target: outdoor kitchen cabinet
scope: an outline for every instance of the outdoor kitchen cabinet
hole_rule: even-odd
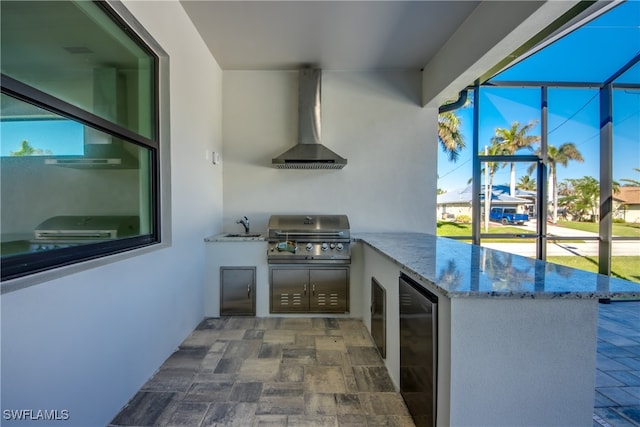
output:
[[[271,267],[270,272],[271,296],[271,313],[349,313],[349,267]]]
[[[236,267],[226,266],[220,268],[220,290],[220,316],[255,316],[256,312],[256,301],[255,297],[256,291],[256,267]]]

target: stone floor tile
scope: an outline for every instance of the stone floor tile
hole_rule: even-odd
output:
[[[299,397],[303,396],[304,392],[304,387],[303,383],[299,382],[292,382],[288,383],[284,382],[267,382],[263,384],[262,391],[262,397]]]
[[[223,340],[242,340],[246,331],[247,330],[241,329],[224,329],[219,331],[220,336],[219,338]]]
[[[361,403],[359,394],[355,393],[339,393],[335,394],[336,408],[336,412],[338,415],[357,414],[364,414],[363,408]]]
[[[367,416],[362,414],[344,414],[342,415],[338,415],[337,418],[338,426],[343,427],[367,427]]]
[[[285,427],[287,424],[287,415],[256,415],[253,423],[252,427]]]
[[[228,399],[229,401],[250,402],[256,402],[259,400],[262,390],[263,383],[259,382],[236,382],[233,386],[230,394]]]
[[[302,331],[307,331],[312,329],[312,318],[291,318],[282,318],[280,325],[281,330],[282,329]]]
[[[265,330],[263,338],[263,342],[277,343],[282,344],[295,344],[295,332],[290,330],[274,329],[276,330]]]
[[[313,348],[315,345],[315,340],[316,336],[312,334],[310,334],[296,333],[295,344],[296,346]]]
[[[223,358],[237,358],[241,359],[254,358],[258,355],[262,342],[261,340],[233,340],[228,343],[226,350],[223,354]]]
[[[174,398],[176,394],[171,392],[151,392],[141,391],[136,394],[123,410],[119,412],[110,424],[116,426],[138,426],[155,425],[158,420]]]
[[[222,318],[206,318],[197,326],[196,330],[210,329],[215,330],[220,330],[224,329],[226,323],[229,318],[224,317]]]
[[[284,345],[283,350],[282,358],[284,363],[288,362],[292,362],[304,364],[314,364],[316,361],[316,353],[315,348],[309,347],[285,346]]]
[[[209,353],[224,353],[228,345],[229,340],[224,340],[218,339],[210,346],[208,354]]]
[[[265,318],[256,318],[255,328],[267,331],[281,328],[281,322],[282,318],[278,317],[269,317]]]
[[[258,354],[258,358],[275,358],[279,360],[282,358],[282,344],[276,343],[267,342],[263,342],[261,346]]]
[[[343,371],[340,367],[326,366],[305,366],[304,373],[305,392],[314,393],[346,393],[346,387],[344,379]]]
[[[258,407],[256,411],[256,415],[297,415],[304,414],[304,397],[302,394],[298,396],[282,396],[274,397],[270,396],[261,398],[257,403]]]
[[[234,358],[221,358],[214,370],[214,373],[223,374],[237,373],[242,365],[242,359]]]
[[[373,342],[367,333],[357,330],[349,330],[345,331],[341,330],[327,330],[329,336],[339,336],[343,337],[345,343],[354,346],[373,346]]]
[[[274,358],[268,359],[250,358],[243,361],[238,371],[238,379],[241,380],[270,381],[274,381],[278,376],[280,372],[280,360]]]
[[[249,329],[247,330],[246,330],[243,336],[244,341],[245,340],[256,340],[254,339],[262,340],[264,335],[264,330],[254,329]]]
[[[342,336],[315,336],[315,346],[317,350],[333,350],[337,351],[346,352],[347,348],[346,348],[344,340]]]
[[[282,363],[280,366],[280,370],[278,378],[278,381],[285,382],[302,382],[304,379],[304,366],[297,364],[290,364]]]
[[[333,427],[337,426],[337,416],[307,415],[300,415],[298,416],[289,416],[288,419],[287,427]]]
[[[246,427],[254,424],[255,414],[257,407],[257,403],[235,402],[222,402],[211,405],[203,421],[202,426],[211,426]]]
[[[353,366],[353,371],[359,392],[394,392],[395,388],[391,380],[385,367],[383,366]]]
[[[348,346],[347,349],[349,356],[352,365],[362,365],[373,366],[377,365],[379,366],[384,365],[376,348],[369,346],[366,347],[362,346]]]
[[[308,393],[304,395],[305,407],[305,415],[336,415],[337,413],[335,394],[323,393]]]
[[[186,402],[184,401],[177,404],[176,409],[168,420],[166,425],[172,427],[188,427],[199,426],[207,412],[210,404],[207,402]]]
[[[347,356],[344,352],[336,350],[316,350],[316,360],[318,365],[324,365],[345,366],[349,364],[349,360]]]
[[[191,347],[205,347],[210,348],[216,341],[219,337],[219,332],[209,329],[203,329],[199,330],[197,328],[194,332],[181,343],[180,348]]]
[[[222,358],[222,353],[207,353],[200,366],[200,372],[205,371],[209,371],[213,372]]]
[[[252,329],[256,329],[256,321],[255,317],[229,317],[224,329],[232,330],[234,329],[238,330],[243,329],[243,330]]]
[[[402,397],[399,393],[366,393],[360,394],[361,399],[367,401],[362,403],[367,414],[384,415],[411,416],[410,415]]]
[[[399,416],[375,415],[367,416],[367,427],[415,427],[415,424],[410,416]]]
[[[166,369],[171,368],[188,369],[192,369],[196,370],[199,369],[201,363],[208,351],[210,347],[188,347],[184,348],[180,348],[169,357],[164,363],[162,367]]]
[[[163,368],[158,371],[142,386],[141,390],[146,391],[186,391],[194,380],[196,376],[196,371],[192,369],[172,368],[167,369]]]
[[[187,401],[212,402],[228,400],[235,381],[200,381],[198,382],[194,382],[191,387],[186,393],[183,399]]]

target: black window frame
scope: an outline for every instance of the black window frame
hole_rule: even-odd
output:
[[[160,163],[160,124],[159,120],[160,114],[159,98],[160,88],[160,58],[138,34],[110,7],[103,1],[94,2],[130,37],[149,54],[153,62],[152,89],[153,138],[148,138],[78,107],[6,75],[0,73],[0,89],[1,93],[111,135],[149,150],[150,160],[150,183],[151,199],[150,211],[152,226],[149,234],[46,251],[20,254],[0,258],[0,281],[4,282],[61,267],[79,263],[161,243],[161,214]]]

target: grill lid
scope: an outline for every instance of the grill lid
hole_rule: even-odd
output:
[[[315,238],[336,239],[350,239],[350,227],[347,215],[271,215],[268,226],[269,240],[281,240],[285,238],[297,239],[306,238],[311,239]]]

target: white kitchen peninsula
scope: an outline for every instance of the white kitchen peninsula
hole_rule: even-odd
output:
[[[594,398],[598,298],[640,297],[640,285],[617,279],[560,266],[427,234],[411,233],[364,233],[355,235],[355,241],[362,246],[362,265],[363,307],[370,303],[372,277],[386,288],[387,367],[394,382],[399,386],[399,339],[397,335],[399,324],[398,278],[401,271],[439,297],[438,316],[437,424],[443,426],[506,426],[527,425],[591,426]],[[364,321],[370,329],[370,321],[365,317]]]

